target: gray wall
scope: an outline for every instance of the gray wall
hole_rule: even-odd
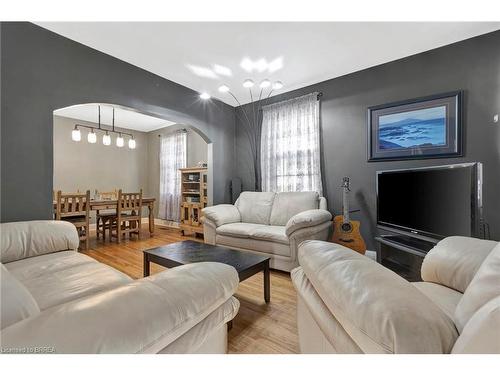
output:
[[[1,29],[1,221],[11,221],[50,218],[52,210],[53,152],[53,110],[76,104],[102,102],[134,108],[144,113],[179,123],[192,125],[198,129],[213,143],[214,179],[214,203],[230,202],[229,183],[234,167],[234,108],[219,102],[201,102],[197,92],[46,30],[30,23],[2,22]]]
[[[94,144],[87,143],[87,129],[81,128],[82,136],[82,141],[78,142],[71,141],[71,133],[76,122],[83,125],[97,126],[97,124],[58,116],[54,116],[54,132],[53,136],[54,146],[54,170],[53,187],[55,191],[60,190],[70,192],[78,190],[83,191],[90,190],[92,196],[96,189],[100,191],[111,191],[120,188],[124,191],[139,191],[142,187],[144,196],[150,196],[148,181],[148,175],[155,172],[148,168],[148,133],[133,131],[126,129],[116,129],[133,134],[137,144],[136,149],[131,150],[127,146],[127,142],[123,148],[116,147],[113,142],[111,146],[104,146],[101,140],[102,134],[98,134],[98,142]]]
[[[337,214],[341,211],[341,191],[339,187],[343,176],[350,176],[352,184],[351,206],[362,209],[361,214],[355,214],[353,218],[362,220],[362,232],[370,247],[374,247],[373,238],[376,232],[375,223],[376,218],[375,171],[380,170],[437,165],[470,161],[478,161],[484,163],[484,176],[483,199],[485,220],[490,224],[492,238],[500,240],[500,123],[493,123],[493,115],[500,112],[500,31],[492,33],[334,79],[271,98],[268,103],[284,100],[315,91],[323,92],[321,107],[323,186],[331,211]],[[366,111],[369,106],[445,92],[460,89],[465,90],[465,156],[461,158],[367,163],[366,135]],[[253,190],[253,165],[241,123],[237,121],[236,132],[236,170],[243,181],[244,189]]]
[[[199,134],[188,126],[184,125],[174,125],[164,128],[148,133],[148,160],[147,162],[149,171],[148,174],[148,178],[149,194],[157,199],[159,203],[160,161],[159,163],[160,141],[158,135],[167,136],[167,135],[184,128],[188,130],[187,137],[187,167],[191,167],[196,166],[199,161],[207,161],[207,143]],[[158,217],[158,204],[155,207],[155,217]]]

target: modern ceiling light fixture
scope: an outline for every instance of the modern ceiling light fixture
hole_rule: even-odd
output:
[[[107,145],[105,146],[111,145],[111,137],[108,133],[108,132],[107,130],[105,134],[104,134],[102,139],[103,145]]]
[[[122,147],[124,146],[124,138],[123,138],[121,133],[119,133],[118,137],[116,139],[116,146],[121,148]]]
[[[283,87],[283,83],[281,81],[278,81],[274,82],[272,86],[273,90],[279,90]]]
[[[135,149],[136,145],[136,142],[134,138],[130,138],[132,139],[129,139],[128,143],[128,147],[131,149]]]
[[[200,94],[200,98],[204,100],[207,100],[211,98],[211,97],[208,93],[204,92]]]
[[[250,88],[254,86],[254,81],[250,79],[246,79],[243,83],[243,87],[248,88]]]
[[[71,135],[73,141],[77,142],[81,141],[81,132],[79,128],[81,127],[89,129],[90,131],[87,135],[87,142],[93,144],[97,142],[97,131],[101,131],[105,132],[102,138],[103,145],[109,146],[111,143],[111,137],[108,133],[116,133],[119,135],[116,139],[116,147],[124,147],[124,140],[123,135],[130,137],[128,144],[130,149],[136,149],[136,142],[133,136],[133,134],[124,132],[115,131],[115,109],[113,106],[112,126],[112,130],[106,129],[101,128],[101,109],[99,104],[98,107],[98,127],[86,125],[79,124],[75,124],[74,128]]]
[[[230,88],[226,85],[221,85],[218,89],[219,92],[225,93],[230,91]]]
[[[76,124],[74,128],[72,131],[72,140],[77,142],[81,141],[81,133]]]
[[[91,129],[91,130],[88,134],[87,138],[88,142],[89,143],[93,144],[96,143],[97,139],[96,133],[95,133],[93,129]]]
[[[271,83],[269,79],[266,79],[262,80],[260,84],[260,88],[262,88],[263,89],[268,87],[271,86]]]

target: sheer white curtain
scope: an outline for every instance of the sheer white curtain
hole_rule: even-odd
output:
[[[322,190],[320,163],[319,102],[317,98],[317,92],[294,99],[263,107],[263,118],[261,144],[261,156],[262,190],[279,192],[298,191],[316,191],[321,194]]]
[[[161,219],[170,220],[178,222],[180,218],[181,190],[181,175],[178,168],[185,168],[187,156],[187,132],[177,132],[172,134],[162,137],[160,142],[160,161],[159,216]]]

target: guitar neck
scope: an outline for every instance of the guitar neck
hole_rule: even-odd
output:
[[[343,221],[344,223],[348,223],[350,222],[349,209],[349,191],[347,187],[344,187],[343,192]]]

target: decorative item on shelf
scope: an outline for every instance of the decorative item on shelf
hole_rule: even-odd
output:
[[[97,131],[105,132],[102,138],[103,145],[107,146],[111,144],[111,137],[109,134],[110,132],[118,134],[118,137],[116,139],[116,146],[122,148],[125,143],[123,135],[130,137],[128,141],[128,145],[129,149],[136,149],[136,141],[134,138],[133,134],[119,131],[115,131],[115,110],[113,106],[112,128],[111,130],[102,128],[101,125],[101,117],[100,104],[98,107],[98,127],[91,126],[87,125],[75,124],[74,128],[71,135],[72,140],[76,142],[81,142],[81,132],[79,128],[84,128],[91,129],[87,136],[87,142],[93,144],[97,142]]]
[[[197,164],[198,167],[203,168],[207,168],[208,165],[206,161],[199,161]]]
[[[180,169],[181,175],[181,194],[182,198],[181,205],[180,226],[183,236],[185,232],[193,232],[196,234],[203,234],[203,226],[201,222],[202,213],[201,210],[208,205],[207,192],[208,183],[207,178],[207,168],[194,167],[192,168],[184,168]]]
[[[414,159],[418,159],[462,156],[462,91],[447,93],[375,106],[368,109],[368,161]]]

